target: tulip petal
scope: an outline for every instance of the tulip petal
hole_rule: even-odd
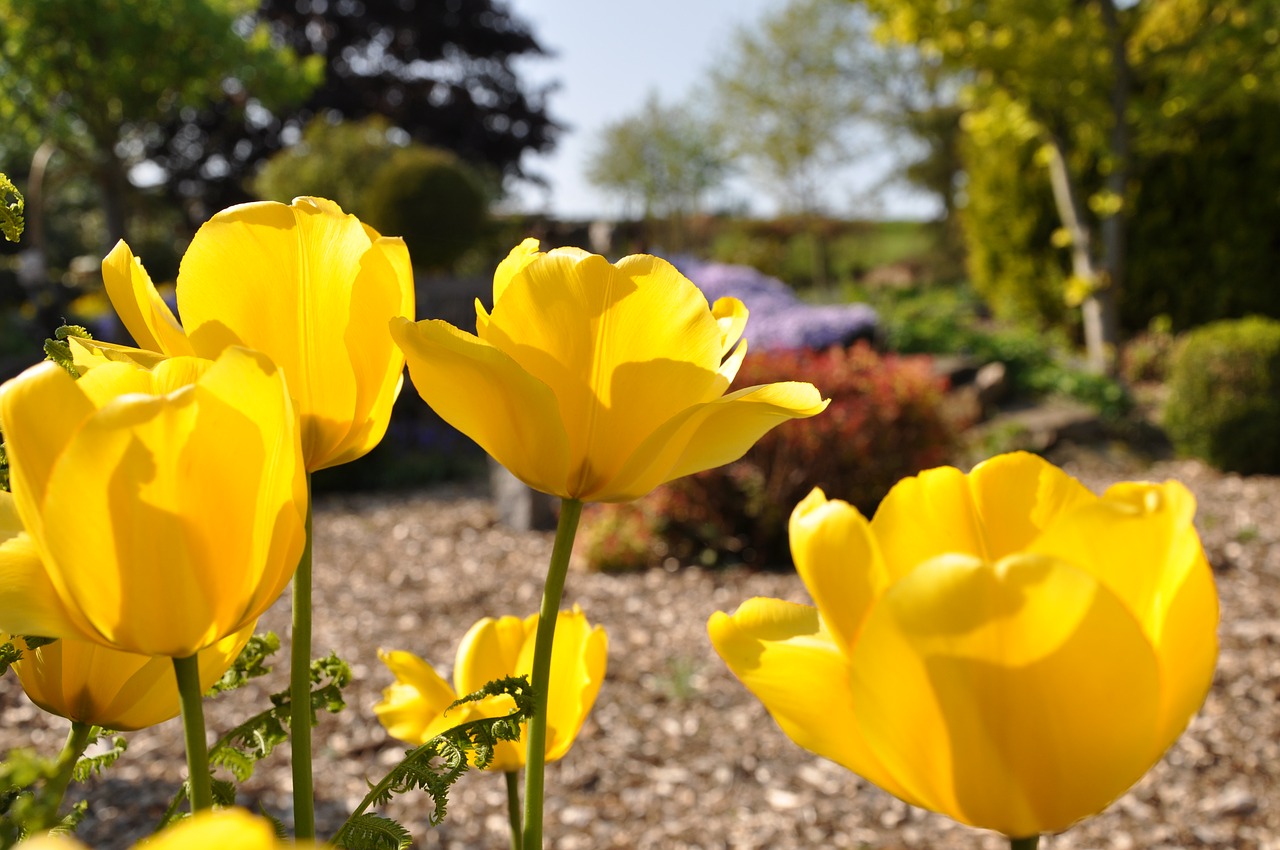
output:
[[[652,432],[628,459],[604,490],[583,492],[578,498],[595,501],[624,501],[639,498],[667,481],[737,460],[765,433],[787,420],[812,416],[824,410],[828,403],[810,383],[784,382],[743,389],[717,400],[688,408]]]
[[[464,636],[458,647],[454,671],[454,682],[459,695],[469,694],[483,687],[486,683],[509,676],[529,673],[532,668],[531,652],[526,666],[520,667],[526,643],[531,646],[537,625],[537,614],[524,619],[513,616],[505,616],[497,619],[486,617],[474,624]]]
[[[1018,837],[1058,831],[1108,805],[1149,769],[1163,751],[1155,740],[1160,682],[1156,659],[1138,624],[1120,600],[1086,574],[1052,557],[1014,556],[993,566],[962,555],[930,560],[889,589],[870,614],[849,661],[858,727],[889,771],[925,806],[967,823]]]
[[[718,299],[711,307],[712,315],[716,320],[721,333],[721,357],[726,356],[735,346],[741,338],[747,322],[749,313],[744,303],[736,298],[726,296]]]
[[[46,571],[30,536],[19,529],[16,512],[10,493],[0,492],[0,633],[35,635],[49,637],[81,637],[89,627],[87,623],[75,618],[62,602]]]
[[[411,653],[403,651],[386,651],[379,649],[378,656],[388,667],[396,678],[395,682],[383,691],[383,699],[372,709],[390,736],[415,745],[422,744],[439,734],[469,719],[467,707],[456,709],[445,716],[445,711],[457,698],[457,694],[429,664]]]
[[[977,465],[968,478],[985,539],[988,559],[993,561],[1024,550],[1039,534],[1059,517],[1081,506],[1095,502],[1098,498],[1073,477],[1036,455],[1026,452],[1015,452],[997,456]]]
[[[493,285],[493,302],[495,305],[505,291],[512,278],[539,255],[539,241],[535,238],[525,238],[521,243],[511,250],[507,256],[498,265],[495,271]],[[480,307],[478,299],[476,306]]]
[[[606,486],[622,463],[652,431],[681,411],[705,398],[720,369],[722,334],[701,293],[669,263],[651,256],[630,256],[613,266],[597,255],[557,250],[531,261],[511,279],[491,314],[483,339],[510,355],[522,368],[554,391],[570,443],[571,457],[583,459],[581,467],[570,471],[569,494],[582,499]]]
[[[51,471],[64,447],[81,424],[92,415],[94,407],[74,380],[62,368],[51,362],[45,362],[32,367],[0,386],[0,431],[4,433],[12,488],[18,512],[28,530],[38,535],[41,522],[41,512]]]
[[[568,438],[561,422],[555,396],[548,387],[526,372],[508,355],[472,335],[466,334],[441,321],[411,322],[400,317],[390,322],[391,335],[406,354],[411,377],[420,395],[446,422],[471,437],[490,455],[528,485],[543,492],[568,496],[565,476],[569,466]]]
[[[592,627],[579,607],[575,605],[572,611],[563,611],[558,615],[550,668],[547,722],[546,761],[550,762],[562,758],[571,748],[596,699],[604,678],[607,661],[607,637],[602,626]],[[533,666],[530,652],[530,672]]]
[[[123,362],[132,363],[146,369],[153,368],[169,356],[159,352],[76,337],[68,337],[67,342],[71,351],[73,363],[82,376],[92,369],[110,362]]]
[[[185,657],[243,627],[272,603],[289,579],[302,551],[306,486],[289,399],[280,374],[263,356],[240,349],[225,351],[200,382],[160,397],[133,393],[118,396],[87,421],[59,459],[51,477],[46,502],[44,544],[52,557],[48,566],[65,600],[91,623],[101,643],[141,654]],[[189,369],[179,362],[158,366],[154,378],[159,391]],[[131,367],[109,363],[88,373],[82,383]],[[96,572],[82,568],[89,563],[100,565]]]
[[[785,734],[800,746],[843,766],[914,805],[916,801],[882,764],[859,732],[858,706],[849,689],[850,672],[847,659],[825,628],[815,608],[774,599],[754,598],[743,603],[732,616],[717,611],[709,620],[708,631],[713,647],[737,677],[760,700]]]
[[[946,553],[964,554],[987,561],[987,546],[979,514],[970,494],[967,480],[963,473],[952,467],[939,467],[901,480],[893,486],[874,514],[871,525],[890,575],[895,580],[909,574],[918,564]]]
[[[303,451],[310,471],[320,469],[370,444],[377,429],[369,414],[374,398],[395,388],[394,349],[386,337],[386,321],[401,314],[411,279],[401,279],[408,264],[391,256],[399,251],[390,240],[376,247],[364,225],[329,201],[300,197],[292,205],[264,202],[239,205],[220,212],[201,227],[181,261],[178,286],[179,309],[192,344],[199,353],[210,358],[229,346],[242,346],[266,352],[286,374],[302,420]]]
[[[1201,704],[1212,681],[1216,660],[1217,599],[1210,570],[1192,521],[1195,513],[1195,497],[1182,485],[1172,481],[1164,484],[1126,483],[1115,485],[1100,499],[1058,521],[1033,545],[1031,550],[1073,561],[1117,595],[1135,616],[1160,657],[1165,703],[1160,726],[1167,745],[1172,743]]]
[[[821,489],[815,488],[792,512],[789,524],[789,537],[794,564],[834,640],[847,653],[853,645],[867,611],[887,585],[888,580],[875,538],[871,535],[869,524],[857,509],[842,500],[828,501]]]
[[[140,347],[168,355],[190,355],[194,353],[190,340],[168,306],[160,296],[140,260],[135,257],[127,244],[121,239],[102,262],[102,272],[105,290],[121,321]]]

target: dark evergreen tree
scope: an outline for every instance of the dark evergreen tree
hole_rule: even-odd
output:
[[[523,152],[550,150],[560,129],[547,113],[546,98],[553,86],[531,87],[518,78],[511,61],[517,56],[545,54],[527,23],[519,19],[503,0],[262,0],[253,23],[264,20],[279,39],[303,56],[321,56],[325,65],[325,80],[299,108],[279,113],[241,103],[250,92],[232,91],[224,103],[201,112],[189,110],[152,140],[151,158],[170,175],[169,189],[186,203],[195,221],[219,208],[248,199],[244,182],[260,161],[281,148],[312,116],[328,111],[348,120],[380,113],[419,142],[446,149],[501,178],[537,179],[521,169]]]

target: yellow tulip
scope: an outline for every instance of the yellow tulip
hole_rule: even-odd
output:
[[[307,470],[312,472],[362,457],[382,439],[403,378],[404,357],[386,334],[388,319],[414,313],[413,277],[408,252],[400,238],[383,237],[329,200],[301,197],[289,205],[271,202],[248,203],[219,212],[199,229],[183,257],[177,281],[177,297],[181,326],[156,290],[141,263],[122,240],[101,264],[106,290],[124,325],[142,348],[172,356],[192,354],[211,359],[230,345],[263,351],[284,371],[300,415],[303,449]],[[93,344],[94,348],[120,351],[119,347]]]
[[[767,431],[785,420],[818,414],[826,405],[813,385],[793,382],[747,388],[725,395],[747,350],[740,339],[748,313],[739,300],[724,297],[710,307],[698,289],[666,261],[650,256],[629,256],[612,266],[602,257],[569,247],[542,253],[531,238],[512,251],[495,272],[493,313],[478,304],[476,337],[440,321],[391,320],[391,333],[405,353],[416,389],[441,417],[470,437],[522,481],[541,492],[583,501],[624,501],[639,498],[666,481],[736,460]]]
[[[953,468],[934,469],[898,483],[869,523],[855,509],[816,490],[795,508],[790,527],[793,560],[817,608],[764,598],[748,600],[731,616],[717,612],[709,622],[710,637],[720,655],[795,742],[854,771],[907,802],[1019,839],[1059,830],[1106,807],[1141,777],[1179,736],[1206,696],[1216,663],[1217,600],[1213,580],[1193,524],[1194,497],[1179,483],[1119,483],[1098,498],[1062,471],[1033,456],[1019,453],[995,457],[965,475]]]
[[[162,360],[152,369],[118,361],[99,366],[76,381],[51,362],[35,366],[0,387],[0,427],[7,441],[13,506],[25,530],[0,549],[0,631],[91,641],[106,647],[147,656],[186,657],[250,626],[289,582],[303,549],[308,494],[294,412],[283,374],[263,354],[232,347],[212,361],[187,356]]]
[[[384,692],[382,700],[373,709],[391,736],[417,746],[462,723],[482,718],[507,715],[515,707],[509,696],[491,697],[476,703],[468,703],[446,713],[447,707],[459,697],[479,689],[487,683],[505,677],[531,674],[538,614],[522,619],[514,616],[481,619],[469,630],[458,647],[453,676],[453,689],[425,661],[406,651],[379,652],[379,656],[397,678]],[[559,612],[552,653],[548,705],[546,762],[558,760],[569,751],[595,700],[606,672],[607,638],[602,626],[591,627],[578,605],[571,611]],[[487,769],[511,772],[525,765],[524,742],[502,742],[496,746],[494,758]]]
[[[155,836],[143,840],[133,846],[134,850],[233,850],[279,850],[311,848],[318,850],[322,846],[312,842],[288,842],[278,839],[271,822],[237,807],[227,809],[202,811],[165,829]],[[84,844],[68,836],[46,834],[27,839],[17,845],[20,850],[88,850]]]
[[[31,702],[48,712],[75,721],[119,731],[137,730],[163,722],[179,715],[179,699],[171,658],[149,657],[109,649],[88,641],[64,639],[33,649],[23,648],[23,657],[12,666]],[[200,687],[206,691],[230,666],[253,633],[255,622],[199,653]]]

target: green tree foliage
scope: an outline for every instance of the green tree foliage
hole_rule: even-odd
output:
[[[266,161],[251,185],[259,198],[287,203],[299,195],[313,195],[334,200],[346,211],[363,218],[368,215],[364,197],[379,170],[387,164],[389,158],[405,148],[408,142],[406,133],[397,134],[388,120],[380,116],[371,116],[363,120],[346,122],[329,113],[315,118],[306,127],[299,142],[277,153]]]
[[[173,178],[168,188],[183,199],[198,198],[213,210],[246,199],[242,185],[265,158],[288,145],[314,116],[332,114],[349,121],[380,114],[419,143],[452,151],[466,162],[482,165],[505,177],[525,177],[520,162],[525,151],[549,151],[559,129],[548,113],[545,100],[554,86],[532,87],[518,77],[516,62],[544,54],[529,25],[500,0],[358,0],[260,0],[250,20],[299,54],[324,65],[324,80],[301,106],[244,113],[217,102],[172,122],[150,148],[151,157]]]
[[[320,78],[317,60],[299,60],[292,51],[273,42],[266,28],[245,23],[254,0],[136,0],[127,4],[106,0],[0,0],[0,77],[5,80],[6,97],[0,111],[0,152],[32,150],[42,140],[52,140],[75,166],[90,174],[100,193],[109,241],[125,234],[130,169],[147,158],[147,150],[164,124],[215,102],[241,115],[302,98]]]
[[[476,243],[482,234],[487,212],[487,200],[482,184],[471,169],[448,151],[415,145],[399,151],[378,170],[360,201],[369,223],[383,233],[402,236],[406,242],[414,267],[427,270],[445,270]]]
[[[832,169],[848,162],[852,156],[850,133],[852,123],[865,109],[865,92],[855,72],[868,41],[859,10],[851,5],[814,0],[795,0],[762,20],[757,29],[739,29],[728,55],[716,65],[712,76],[715,110],[732,152],[744,159],[752,172],[775,193],[785,210],[813,214],[822,208],[823,190]]]
[[[592,184],[637,205],[644,218],[659,217],[683,218],[701,211],[705,196],[721,186],[729,171],[729,162],[718,134],[710,124],[701,120],[690,105],[664,105],[656,93],[651,93],[643,106],[635,113],[605,126],[599,135],[587,165],[586,177]]]
[[[1172,364],[1169,380],[1170,394],[1165,413],[1165,427],[1175,447],[1182,453],[1202,459],[1222,469],[1247,474],[1280,472],[1280,431],[1275,426],[1280,417],[1280,321],[1254,317],[1210,323],[1188,334]]]
[[[1005,0],[964,0],[942,4],[927,0],[863,0],[881,18],[887,33],[939,56],[952,67],[972,74],[970,109],[977,112],[1011,102],[1019,106],[1036,129],[1039,163],[1047,170],[1061,227],[1060,241],[1070,248],[1073,293],[1082,303],[1091,359],[1098,366],[1106,365],[1118,336],[1118,294],[1123,290],[1127,258],[1126,227],[1134,205],[1135,155],[1186,146],[1187,131],[1201,122],[1280,88],[1280,5],[1239,0],[1151,0],[1121,5],[1111,0],[1047,0],[1035,4]]]

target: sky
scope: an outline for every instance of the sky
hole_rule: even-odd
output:
[[[560,217],[585,218],[617,215],[620,202],[593,188],[583,177],[586,160],[602,127],[634,113],[652,91],[665,103],[680,101],[709,78],[711,64],[729,51],[736,28],[752,25],[768,12],[784,7],[787,0],[508,0],[512,13],[530,24],[537,39],[550,54],[550,58],[521,59],[516,70],[532,83],[555,80],[561,86],[549,99],[549,114],[567,127],[550,156],[526,155],[525,168],[549,179],[550,191],[526,190],[519,193],[512,205],[521,210],[552,213]],[[889,154],[882,150],[878,156],[867,155],[834,180],[830,201],[833,213],[886,218],[925,218],[936,209],[929,198],[901,189],[871,192],[866,187],[881,182],[889,164]],[[743,182],[733,188],[734,196],[749,202],[753,214],[767,215],[774,211],[771,203]]]

